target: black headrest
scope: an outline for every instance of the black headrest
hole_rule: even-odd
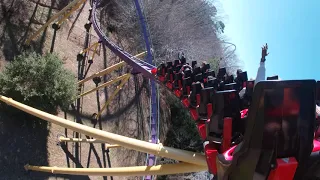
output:
[[[196,74],[202,73],[201,72],[201,68],[199,67],[194,67],[193,69],[193,73]]]
[[[186,77],[188,78],[184,78],[183,81],[183,86],[191,86],[192,85],[192,81],[191,77]]]
[[[207,71],[208,70],[210,69],[210,64],[206,64],[205,66]]]
[[[163,76],[164,74],[162,73],[165,73],[166,69],[165,65],[166,64],[162,63],[157,67],[157,75],[159,76]]]
[[[252,81],[248,81],[244,84],[246,84],[246,89],[248,90],[252,90],[253,91],[255,81],[251,80]]]
[[[174,60],[174,67],[175,67],[180,64],[180,60]]]
[[[218,72],[217,78],[220,79],[222,79],[226,73],[226,68],[220,68]]]
[[[177,65],[176,67],[175,65],[175,71],[178,72],[179,72],[182,66],[181,65]]]
[[[225,78],[225,84],[229,84],[234,82],[234,76],[232,75],[228,76]]]
[[[194,67],[197,63],[197,61],[192,61],[192,68],[194,68]]]
[[[182,80],[182,73],[178,73],[176,74],[175,75],[175,80]]]
[[[172,74],[173,76],[173,69],[172,68],[168,68],[167,71],[166,79],[169,81],[171,77],[170,75]],[[174,79],[174,76],[173,77]]]
[[[167,61],[167,68],[169,68],[173,66],[173,64],[170,60],[168,63]]]
[[[183,55],[181,59],[180,57],[180,62],[183,66],[186,62],[186,59]]]
[[[224,81],[220,81],[219,84],[218,89],[219,91],[223,91],[225,89],[225,85]]]
[[[208,64],[203,64],[205,65],[201,68],[201,72],[204,73],[208,70],[210,69],[210,64],[206,63]]]
[[[202,74],[197,74],[195,77],[195,82],[200,81],[198,82],[203,82],[203,78]]]
[[[239,91],[239,85],[236,83],[228,83],[230,84],[226,84],[225,83],[224,90],[234,90]]]
[[[267,80],[278,80],[279,79],[278,75],[273,76],[267,77]]]
[[[201,102],[207,103],[211,103],[213,99],[212,99],[215,92],[213,87],[209,87],[207,88],[203,88],[201,91]]]
[[[248,78],[246,70],[245,72],[243,72],[239,73],[236,79],[235,80],[236,83],[242,88],[244,82],[248,81]]]
[[[214,105],[215,103],[213,112],[216,113],[222,113],[222,112],[218,112],[219,110],[223,110],[223,118],[224,117],[234,117],[238,116],[239,112],[240,105],[239,96],[238,92],[234,90],[226,90],[224,91],[218,91],[215,93],[214,100],[215,100]],[[218,108],[219,107],[221,108]]]
[[[237,91],[233,90],[228,90],[226,91],[216,91],[212,98],[213,100],[212,111],[213,109],[213,114],[210,119],[209,125],[207,126],[208,140],[216,141],[221,142],[222,135],[224,123],[223,119],[226,117],[230,117],[234,119],[233,124],[238,121],[239,121],[240,117],[240,104],[239,95]]]
[[[192,86],[192,93],[196,94],[200,94],[202,87],[201,88],[201,83],[199,82],[195,82],[197,83],[193,83]]]
[[[211,70],[210,69],[207,73],[207,76],[211,76],[215,77],[215,71]]]
[[[316,86],[316,99],[317,103],[319,103],[320,105],[320,81],[317,81]]]
[[[243,71],[245,72],[241,72],[239,75],[240,79],[244,82],[248,80],[247,71]]]
[[[192,75],[192,71],[190,69],[186,69],[185,71],[184,69],[184,75],[185,79],[186,77],[190,77]]]
[[[206,84],[206,87],[212,87],[217,90],[218,89],[219,83],[218,79],[217,79],[213,77],[209,79],[208,80]]]

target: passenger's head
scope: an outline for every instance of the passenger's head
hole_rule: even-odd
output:
[[[206,61],[203,61],[201,65],[201,68],[205,67],[207,63]]]
[[[240,69],[238,69],[236,73],[237,75],[238,77],[241,72],[242,74],[242,70]]]

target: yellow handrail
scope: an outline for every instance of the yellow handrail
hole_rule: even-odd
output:
[[[201,166],[192,164],[184,163],[179,163],[175,164],[170,164],[151,166],[140,166],[128,167],[106,168],[67,168],[55,167],[37,166],[25,165],[25,169],[28,170],[44,172],[55,174],[60,174],[79,175],[102,176],[133,176],[156,175],[162,175],[177,174],[194,172],[198,172],[207,170],[207,166]]]
[[[60,138],[59,136],[59,141],[62,142],[77,142],[92,143],[105,143],[105,142],[100,140],[94,139],[88,139],[72,138],[68,138],[61,136]]]
[[[198,165],[203,166],[207,166],[206,157],[202,154],[173,148],[164,146],[160,143],[161,144],[155,144],[123,136],[100,130],[70,121],[39,110],[16,101],[10,98],[0,95],[0,101],[2,101],[9,105],[42,119],[47,121],[80,133],[85,134],[91,137],[113,144],[117,144],[125,148],[132,149],[142,152],[152,154],[159,156],[165,157],[180,161]]]
[[[116,144],[110,144],[106,143],[103,141],[95,139],[88,139],[72,138],[68,138],[61,136],[60,138],[59,136],[59,141],[62,142],[72,142],[87,143],[104,143],[106,148],[115,148],[122,147]]]

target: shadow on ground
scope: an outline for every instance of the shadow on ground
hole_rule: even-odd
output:
[[[50,19],[54,5],[55,5],[55,1],[53,0],[49,7],[47,16],[43,22],[38,21],[35,13],[39,10],[40,6],[39,7],[40,0],[36,0],[33,8],[31,9],[26,8],[31,2],[20,1],[16,0],[0,2],[0,11],[3,13],[0,13],[0,47],[3,47],[3,54],[6,60],[12,60],[15,56],[20,54],[24,51],[34,51],[38,53],[42,53],[43,48],[46,37],[46,30],[39,34],[39,38],[35,39],[31,42],[30,46],[25,44],[26,40],[32,35],[31,29],[31,25],[41,26]]]
[[[26,164],[37,165],[48,165],[47,144],[47,139],[48,133],[47,126],[47,122],[41,121],[33,117],[29,116],[25,114],[15,114],[14,116],[10,113],[4,113],[3,109],[1,109],[0,114],[0,139],[1,143],[0,154],[0,170],[1,178],[6,179],[34,179],[38,178],[43,179],[47,176],[43,175],[33,177],[25,171],[24,167]]]
[[[40,120],[35,117],[28,115],[24,113],[17,113],[17,111],[12,112],[8,112],[7,109],[1,108],[0,111],[0,140],[1,144],[0,153],[0,169],[1,179],[14,179],[33,180],[37,179],[41,180],[46,179],[53,176],[56,177],[62,177],[68,179],[90,179],[85,176],[75,176],[53,175],[46,173],[42,173],[31,171],[27,172],[23,167],[27,164],[39,166],[48,166],[48,155],[47,146],[48,128],[48,124],[46,121]]]

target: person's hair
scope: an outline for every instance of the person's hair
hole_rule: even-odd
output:
[[[238,69],[236,73],[237,75],[238,76],[241,72],[242,74],[242,70],[240,69]]]

